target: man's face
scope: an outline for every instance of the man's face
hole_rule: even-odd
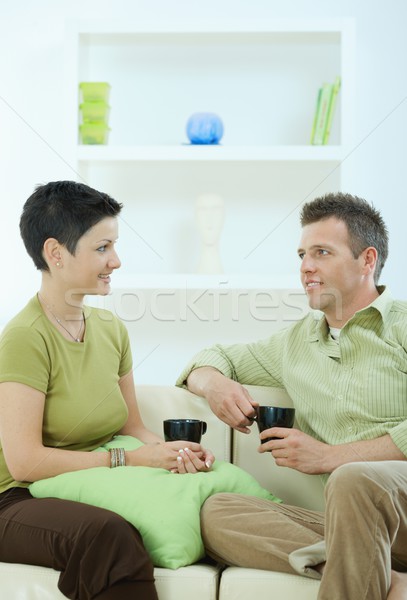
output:
[[[324,312],[330,323],[343,320],[343,315],[347,315],[357,303],[360,292],[365,284],[364,257],[364,251],[356,260],[351,252],[347,227],[343,221],[332,217],[304,226],[298,252],[301,262],[301,281],[307,295],[310,307]]]

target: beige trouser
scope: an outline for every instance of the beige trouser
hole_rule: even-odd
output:
[[[341,466],[331,475],[326,486],[326,514],[243,495],[231,494],[219,494],[207,499],[201,512],[202,535],[209,555],[225,564],[299,574],[320,579],[319,573],[313,567],[326,561],[318,596],[318,600],[383,600],[387,598],[392,568],[407,572],[407,461],[385,461],[387,462],[353,463]]]

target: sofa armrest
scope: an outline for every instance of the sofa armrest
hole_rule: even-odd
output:
[[[158,435],[163,436],[163,420],[170,418],[190,418],[199,419],[207,422],[207,431],[202,440],[202,445],[210,449],[218,460],[231,461],[231,429],[214,415],[205,400],[185,389],[173,386],[140,385],[136,387],[136,395],[141,415],[146,426]]]
[[[261,485],[288,503],[316,510],[324,510],[323,482],[319,476],[307,475],[288,468],[277,467],[272,457],[268,454],[258,454],[257,449],[260,444],[257,427],[253,425],[251,433],[247,435],[232,430],[215,416],[204,399],[182,388],[171,386],[140,385],[135,388],[141,415],[147,427],[159,435],[163,437],[163,420],[169,418],[197,418],[207,422],[208,429],[202,440],[203,445],[211,449],[217,459],[232,462],[245,470],[255,477]],[[259,386],[245,386],[253,398],[261,404],[292,406],[292,402],[288,395],[281,389]]]

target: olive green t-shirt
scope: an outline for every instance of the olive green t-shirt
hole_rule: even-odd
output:
[[[35,295],[19,314],[5,327],[0,340],[0,382],[19,382],[46,394],[43,421],[43,442],[45,446],[90,451],[110,440],[125,424],[128,414],[127,407],[118,384],[119,379],[132,369],[132,360],[128,334],[123,324],[110,311],[85,307],[86,327],[84,342],[78,343],[65,339],[47,318]],[[14,481],[7,468],[2,449],[0,445],[0,493],[13,486],[25,487],[28,483]]]

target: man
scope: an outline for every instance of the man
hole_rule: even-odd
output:
[[[318,600],[400,600],[407,598],[407,377],[407,302],[393,301],[388,290],[377,284],[388,253],[388,233],[380,213],[363,199],[340,193],[324,196],[304,205],[301,215],[302,234],[298,255],[301,262],[301,281],[313,310],[301,321],[267,339],[249,345],[215,346],[198,354],[176,382],[206,398],[213,412],[221,419],[240,432],[248,433],[255,404],[241,384],[280,386],[286,390],[294,402],[299,429],[272,428],[262,433],[261,437],[278,437],[260,446],[259,452],[270,451],[277,465],[289,467],[305,473],[320,474],[327,480],[325,514],[231,494],[216,495],[205,503],[202,513],[202,530],[208,553],[226,564],[296,573],[321,579]]]

